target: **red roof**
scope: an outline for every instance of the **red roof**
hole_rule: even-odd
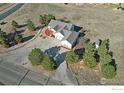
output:
[[[46,29],[45,32],[46,35],[49,36],[51,35],[51,31],[48,29]]]
[[[44,36],[48,36],[52,35],[52,31],[47,28],[44,28],[42,31],[42,35]]]

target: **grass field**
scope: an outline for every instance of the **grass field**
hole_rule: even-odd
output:
[[[115,79],[111,80],[106,80],[106,84],[124,84],[124,44],[124,19],[123,21],[124,16],[124,12],[122,11],[117,10],[113,10],[113,8],[105,5],[100,6],[98,5],[84,4],[79,6],[72,4],[67,5],[61,4],[25,4],[22,8],[12,15],[5,19],[5,21],[10,22],[14,19],[15,20],[21,24],[22,23],[24,23],[28,20],[26,19],[31,19],[33,20],[35,24],[39,24],[39,23],[38,19],[40,14],[48,13],[53,14],[57,17],[55,18],[61,18],[65,17],[73,23],[81,26],[85,29],[89,30],[91,32],[88,32],[85,36],[90,38],[92,42],[98,39],[103,39],[107,38],[110,39],[110,50],[113,51],[114,57],[116,61],[117,65],[117,75]],[[11,31],[10,30],[10,23],[6,24],[7,25],[2,26],[2,29],[7,32]]]

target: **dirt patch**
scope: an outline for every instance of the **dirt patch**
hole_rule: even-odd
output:
[[[96,68],[92,69],[91,69],[86,66],[85,65],[83,62],[78,62],[76,63],[69,63],[68,66],[74,74],[81,86],[82,85],[96,85],[100,84],[100,80],[101,76],[100,78],[100,72],[98,66]]]

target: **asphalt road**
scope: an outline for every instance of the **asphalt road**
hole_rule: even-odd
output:
[[[0,85],[62,85],[62,83],[58,81],[52,79],[42,74],[37,73],[29,70],[20,66],[12,64],[13,63],[0,63],[0,83],[1,81]]]
[[[2,14],[0,14],[0,22],[2,20],[16,11],[21,8],[24,4],[22,3],[20,3],[18,4],[4,13]]]

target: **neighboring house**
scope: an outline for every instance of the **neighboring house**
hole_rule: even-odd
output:
[[[71,49],[74,47],[79,36],[79,32],[74,31],[74,26],[76,26],[70,23],[67,23],[56,20],[51,20],[49,24],[48,25],[49,32],[50,31],[54,32],[51,34],[57,39],[61,41],[61,46]]]

